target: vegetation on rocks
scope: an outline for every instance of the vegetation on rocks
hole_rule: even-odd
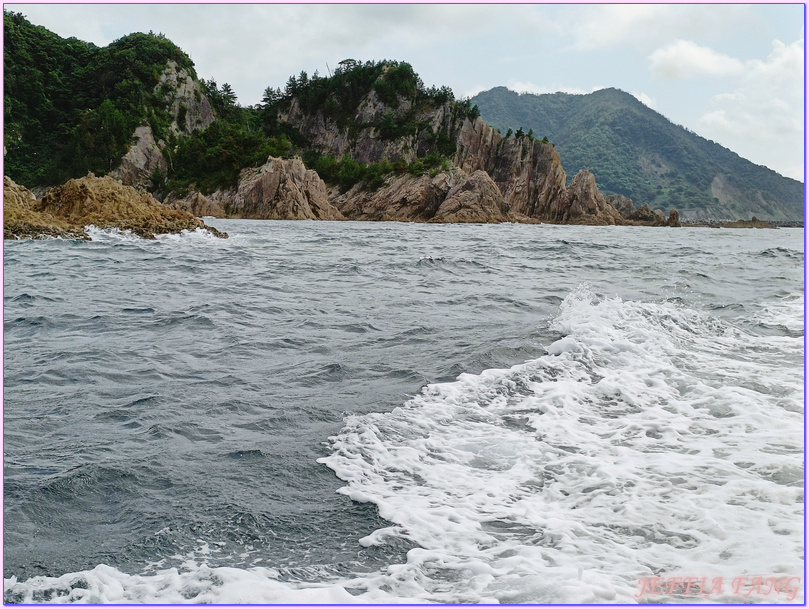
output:
[[[173,119],[183,125],[188,108],[182,104],[170,113],[171,84],[160,78],[170,61],[196,79],[192,60],[162,34],[130,34],[103,48],[73,38],[65,39],[29,22],[22,14],[5,11],[4,16],[5,120],[6,174],[19,183],[42,189],[91,172],[102,175],[112,172],[132,144],[136,127],[148,124],[164,158],[143,182],[156,196],[181,195],[194,191],[207,194],[235,186],[243,169],[262,165],[268,157],[289,158],[302,155],[331,182],[347,188],[361,180],[377,188],[385,175],[398,171],[419,172],[436,168],[456,151],[453,136],[438,130],[424,161],[363,163],[319,152],[292,122],[280,119],[295,105],[302,114],[320,112],[326,120],[355,135],[361,128],[374,127],[382,141],[394,141],[428,128],[424,115],[448,103],[456,117],[477,118],[478,110],[468,100],[457,102],[450,88],[425,87],[408,62],[343,60],[328,77],[303,72],[288,80],[285,90],[267,88],[262,105],[242,108],[228,82],[220,85],[213,80],[201,81],[201,92],[208,98],[217,118],[210,127],[187,134],[170,130]],[[361,124],[355,120],[358,106],[371,92],[389,109],[381,118]]]
[[[357,108],[370,91],[374,91],[381,102],[393,109],[398,108],[403,99],[411,103],[410,119],[421,109],[434,108],[455,100],[453,92],[448,87],[426,88],[409,63],[389,60],[361,62],[348,59],[339,63],[330,77],[322,77],[317,72],[311,77],[304,71],[296,77],[290,77],[284,92],[268,90],[265,94],[265,113],[271,113],[280,109],[289,109],[295,99],[302,112],[308,114],[321,111],[325,118],[332,121],[340,128],[354,127]],[[466,101],[461,106],[471,119],[480,114],[478,110]],[[386,124],[385,129],[390,132],[391,124]],[[386,121],[390,122],[391,113]]]

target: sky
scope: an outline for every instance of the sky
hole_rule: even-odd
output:
[[[266,87],[284,87],[288,77],[304,71],[325,76],[343,59],[368,60],[390,59],[409,62],[427,86],[449,85],[459,98],[498,86],[529,93],[587,93],[610,86],[629,92],[668,119],[726,147],[753,162],[799,180],[804,181],[805,85],[804,4],[371,4],[6,4],[4,8],[25,14],[29,20],[67,38],[71,36],[103,46],[131,32],[162,32],[192,57],[199,77],[231,84],[242,105],[258,104]]]

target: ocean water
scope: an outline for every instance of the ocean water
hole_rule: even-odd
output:
[[[199,232],[144,241],[120,232],[94,230],[92,242],[52,240],[4,243],[4,599],[6,603],[804,603],[804,238],[801,229],[753,230],[210,220],[231,238],[219,241]]]

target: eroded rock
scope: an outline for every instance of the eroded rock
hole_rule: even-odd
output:
[[[270,157],[262,167],[243,170],[240,175],[237,187],[219,190],[207,196],[195,193],[186,198],[173,200],[171,205],[198,215],[209,215],[239,218],[297,220],[306,219],[339,220],[345,219],[340,211],[329,202],[326,186],[315,171],[307,170],[300,159],[283,159]]]
[[[497,186],[486,172],[479,170],[470,175],[465,177],[449,191],[430,222],[452,223],[457,222],[466,222],[487,223],[508,221],[512,219],[509,215],[509,207]]]
[[[114,178],[120,180],[123,184],[145,189],[151,186],[151,177],[155,171],[159,172],[165,175],[168,165],[162,151],[164,146],[159,146],[155,140],[151,127],[146,124],[136,128],[134,135],[135,141],[121,160],[121,164],[108,175]]]
[[[89,239],[82,227],[77,227],[49,213],[40,211],[39,202],[31,191],[11,180],[8,176],[4,176],[4,239],[35,239],[49,237],[60,237],[70,239]]]
[[[70,180],[63,185],[52,188],[39,200],[34,200],[8,178],[4,178],[4,192],[9,190],[8,200],[13,200],[4,236],[21,238],[34,236],[28,226],[54,227],[52,231],[40,234],[73,238],[87,238],[84,228],[90,224],[100,228],[116,228],[129,231],[144,238],[153,239],[156,235],[203,228],[220,237],[226,236],[185,211],[170,208],[160,203],[147,193],[125,185],[109,176],[99,177],[89,174],[82,178]]]

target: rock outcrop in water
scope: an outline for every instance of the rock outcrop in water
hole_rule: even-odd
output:
[[[160,203],[149,194],[124,185],[111,177],[96,177],[91,174],[83,178],[70,180],[64,185],[52,188],[39,200],[28,190],[15,184],[10,178],[4,176],[4,238],[39,238],[45,236],[56,236],[75,239],[87,239],[86,226],[93,225],[99,228],[116,228],[129,231],[146,239],[154,239],[157,234],[178,233],[184,230],[206,229],[217,236],[223,237],[227,235],[207,226],[199,219],[184,211],[170,208]]]
[[[396,174],[389,176],[381,187],[371,188],[363,182],[344,192],[334,188],[330,191],[330,201],[347,219],[447,222],[544,222],[570,224],[635,224],[613,207],[599,192],[593,175],[584,171],[578,173],[569,185],[559,156],[552,144],[524,135],[506,137],[477,117],[458,111],[458,103],[450,101],[437,107],[418,107],[413,100],[401,97],[393,104],[384,104],[372,89],[359,103],[351,125],[340,127],[320,109],[305,114],[295,99],[280,119],[295,126],[318,152],[336,157],[349,156],[359,162],[371,164],[388,161],[407,163],[441,151],[437,141],[454,142],[454,150],[449,156],[449,168],[437,174],[425,172],[421,175]],[[384,137],[379,124],[385,118],[389,123],[416,125],[412,133],[395,138]]]
[[[4,176],[4,239],[11,239],[39,238],[48,237],[59,237],[73,239],[87,239],[83,227],[76,227],[61,219],[39,209],[39,202],[31,191],[17,184],[7,176]]]
[[[374,190],[358,184],[343,194],[336,189],[332,191],[332,201],[347,218],[358,220],[435,222],[440,223],[465,222],[502,222],[515,220],[515,216],[509,213],[509,207],[496,185],[487,173],[478,170],[470,174],[456,167],[432,176],[428,174],[417,176],[405,174],[389,178],[381,188]]]
[[[265,164],[258,168],[242,170],[236,187],[217,191],[207,197],[195,191],[185,198],[172,198],[167,201],[173,207],[186,210],[196,215],[210,215],[223,217],[261,219],[288,219],[301,220],[306,219],[339,220],[345,219],[338,209],[329,202],[326,185],[314,171],[306,169],[303,163],[298,159],[287,160],[270,157]]]
[[[635,208],[631,199],[621,195],[611,195],[605,199],[621,214],[625,224],[640,226],[661,226],[680,227],[679,212],[675,209],[671,210],[667,220],[662,210],[651,210],[647,204],[643,204],[640,208]]]

